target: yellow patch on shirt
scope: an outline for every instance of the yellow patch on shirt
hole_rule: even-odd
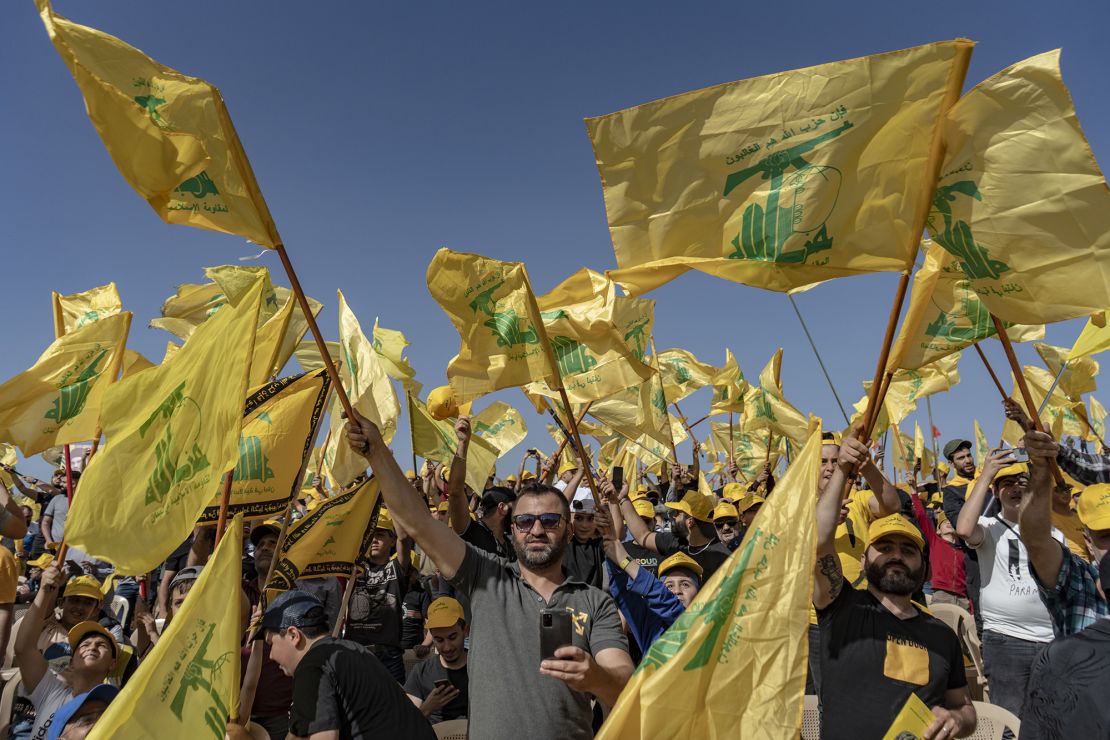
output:
[[[900,638],[888,636],[886,644],[886,655],[884,665],[884,675],[888,678],[909,683],[920,686],[928,684],[929,678],[929,657],[928,650],[919,644]]]

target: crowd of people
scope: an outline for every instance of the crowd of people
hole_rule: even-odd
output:
[[[454,425],[459,449],[452,461],[403,472],[371,422],[358,416],[347,427],[348,441],[374,471],[383,499],[371,542],[352,584],[335,577],[304,579],[263,606],[266,582],[278,546],[280,521],[254,522],[244,540],[241,602],[243,691],[253,696],[249,721],[271,738],[435,737],[434,724],[465,718],[471,737],[592,738],[651,645],[678,619],[746,537],[760,509],[773,496],[803,493],[777,490],[771,463],[748,482],[731,466],[711,496],[699,490],[697,468],[675,465],[659,480],[622,470],[590,471],[567,456],[529,450],[518,474],[490,478],[481,492],[465,485],[471,422],[464,415]],[[929,738],[966,737],[977,726],[963,642],[954,630],[929,612],[930,603],[964,608],[980,642],[989,701],[1020,718],[1022,738],[1106,737],[1110,731],[1110,708],[1098,696],[1110,672],[1110,636],[1105,590],[1110,571],[1110,456],[1063,445],[1033,427],[1017,405],[1007,401],[1004,413],[1026,429],[1022,448],[994,450],[976,461],[971,441],[956,438],[943,445],[943,460],[922,480],[919,469],[896,486],[883,471],[881,452],[850,435],[823,434],[816,511],[817,532],[806,692],[818,695],[823,738],[881,738],[912,693],[934,712]],[[15,490],[0,489],[0,650],[21,681],[11,717],[0,718],[11,738],[83,738],[150,651],[185,600],[215,548],[214,528],[203,525],[146,578],[117,577],[110,566],[69,547],[57,562],[68,505],[64,470],[46,483],[8,469]],[[317,479],[295,511],[302,516],[325,491]],[[253,639],[261,640],[260,665],[251,673]],[[231,724],[228,734],[240,738],[248,729]]]

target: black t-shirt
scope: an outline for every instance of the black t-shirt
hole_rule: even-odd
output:
[[[1110,675],[1110,621],[1100,620],[1077,634],[1050,643],[1034,663],[1031,671],[1025,708],[1021,720],[1021,738],[1035,740],[1063,738],[1110,738],[1110,704],[1107,700],[1107,680]]]
[[[655,543],[659,553],[664,559],[680,551],[686,553],[702,567],[703,571],[701,582],[704,584],[728,558],[731,554],[728,548],[716,538],[706,545],[691,547],[686,541],[671,533],[663,532],[656,532]]]
[[[662,559],[658,553],[645,547],[641,546],[630,540],[623,543],[625,550],[632,559],[638,562],[640,567],[646,570],[653,576],[657,576],[658,566]]]
[[[602,539],[598,537],[583,543],[579,542],[576,538],[572,538],[564,550],[563,565],[568,578],[599,588],[603,586],[603,577],[605,556],[602,547]]]
[[[400,649],[402,644],[402,625],[404,596],[407,592],[407,575],[402,573],[397,559],[392,559],[382,566],[366,562],[366,571],[356,578],[350,599],[344,637],[363,645],[384,645]]]
[[[468,675],[466,667],[458,669],[449,669],[444,667],[438,655],[433,654],[414,667],[409,674],[404,686],[405,692],[422,700],[426,699],[434,689],[436,680],[448,680],[460,693],[440,710],[428,716],[428,720],[433,723],[467,717],[468,697]]]
[[[339,640],[326,636],[311,646],[297,666],[293,678],[293,702],[290,714],[290,732],[297,736],[309,736],[316,732],[337,731],[341,740],[384,737],[411,738],[418,740],[434,740],[435,734],[428,722],[377,658],[362,646],[346,640]]]
[[[902,620],[891,613],[868,591],[845,587],[827,608],[818,610],[821,648],[820,659],[822,719],[821,738],[882,739],[911,693],[915,693],[928,707],[943,706],[946,691],[967,686],[961,647],[955,632],[941,621],[921,611],[913,618]]]
[[[515,561],[515,552],[506,534],[504,544],[500,543],[487,526],[482,521],[471,520],[461,536],[463,540],[484,551],[510,561]]]

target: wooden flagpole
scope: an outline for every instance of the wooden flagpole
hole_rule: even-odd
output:
[[[988,373],[1003,399],[1009,398],[1005,390],[978,343],[973,344],[976,351]]]

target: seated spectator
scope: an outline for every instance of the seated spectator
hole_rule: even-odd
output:
[[[92,728],[111,702],[119,694],[119,689],[110,684],[99,684],[88,691],[69,700],[56,711],[47,735],[47,740],[82,740],[87,737]]]
[[[432,723],[467,717],[468,693],[467,652],[465,644],[469,631],[462,606],[455,598],[440,597],[429,606],[425,626],[431,636],[436,652],[417,665],[406,679],[405,690],[411,700]]]
[[[56,642],[64,642],[72,628],[78,624],[91,620],[96,620],[100,610],[103,596],[100,584],[94,577],[86,575],[71,579],[65,586],[62,598],[55,609],[53,603],[45,615],[37,641],[37,645],[40,652]],[[27,627],[26,614],[20,628],[21,634]]]
[[[291,737],[318,737],[351,738],[376,736],[417,740],[434,740],[435,734],[428,722],[377,658],[362,645],[330,637],[322,602],[313,595],[299,591],[289,591],[278,595],[264,612],[262,627],[265,641],[270,647],[270,656],[293,681],[293,699],[288,730]]]

